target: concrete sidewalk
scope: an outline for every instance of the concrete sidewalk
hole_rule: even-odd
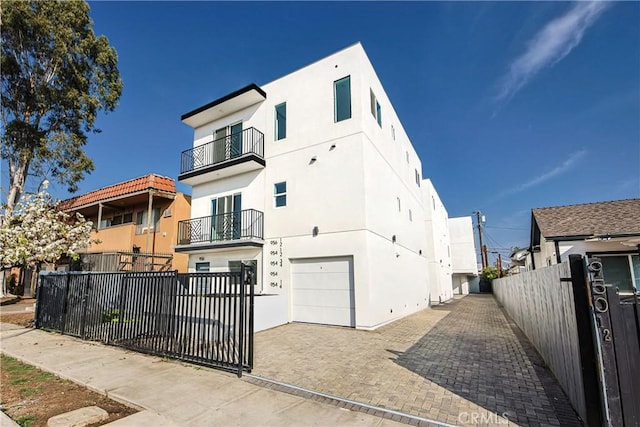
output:
[[[110,426],[138,426],[142,425],[169,426],[255,425],[266,426],[308,425],[319,426],[355,425],[362,426],[401,426],[396,422],[360,412],[352,411],[312,400],[262,387],[238,379],[235,375],[158,358],[56,334],[7,324],[0,324],[0,348],[3,353],[80,384],[123,403],[139,408],[142,412],[114,422]]]

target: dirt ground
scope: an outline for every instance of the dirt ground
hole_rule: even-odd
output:
[[[2,355],[0,361],[0,401],[3,411],[23,427],[33,427],[46,426],[50,417],[73,410],[88,406],[98,406],[109,413],[109,418],[103,422],[93,426],[99,426],[135,413],[137,410],[133,409],[69,381],[61,379],[52,374],[41,371],[34,367],[22,363],[12,358]],[[27,327],[32,327],[34,312],[13,314],[0,314],[0,322],[16,324]]]
[[[27,312],[25,313],[20,313],[4,314],[0,313],[0,322],[5,323],[9,323],[18,325],[26,327],[33,327],[34,313],[32,312]]]

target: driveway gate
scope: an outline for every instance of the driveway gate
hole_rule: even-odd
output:
[[[251,371],[253,363],[253,329],[254,273],[250,267],[242,265],[241,271],[220,273],[134,272],[99,273],[95,272],[74,272],[41,274],[38,288],[35,318],[35,326],[88,340],[98,341],[146,353],[234,371],[241,377],[243,371]]]

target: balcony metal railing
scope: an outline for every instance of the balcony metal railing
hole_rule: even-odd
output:
[[[256,239],[263,239],[263,212],[252,209],[248,209],[237,212],[233,212],[181,221],[178,223],[178,245],[187,245],[196,243],[213,242],[227,242],[239,240]]]
[[[240,157],[246,154],[254,154],[261,158],[264,158],[264,134],[252,127],[244,130],[182,152],[180,173],[182,174],[229,160]]]

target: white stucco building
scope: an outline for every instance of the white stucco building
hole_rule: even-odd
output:
[[[453,298],[452,283],[452,264],[448,217],[447,211],[431,181],[427,178],[423,183],[423,207],[425,215],[425,231],[427,238],[427,248],[426,255],[428,266],[428,281],[432,303],[440,303]]]
[[[470,284],[478,277],[478,271],[475,246],[472,218],[469,216],[465,217],[449,218],[448,222],[449,228],[452,268],[452,282],[453,294],[468,294]]]
[[[370,329],[429,306],[430,296],[428,265],[435,247],[428,243],[421,163],[362,46],[358,43],[260,87],[252,84],[183,115],[181,120],[194,129],[193,148],[182,152],[180,181],[193,187],[191,219],[180,224],[176,251],[189,254],[189,271],[226,271],[238,268],[240,260],[255,264],[257,273],[256,330],[292,321],[339,325]]]

